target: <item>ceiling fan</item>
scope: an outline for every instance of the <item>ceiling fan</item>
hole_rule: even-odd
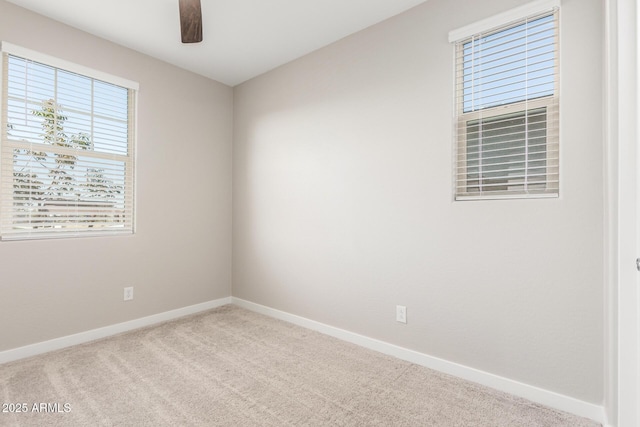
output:
[[[202,30],[202,17],[200,0],[179,0],[180,23],[181,29],[181,35],[182,43],[197,43],[203,41]]]

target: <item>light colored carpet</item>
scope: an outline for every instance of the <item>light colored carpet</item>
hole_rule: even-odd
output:
[[[365,349],[318,333],[233,306],[225,307],[101,340],[0,366],[0,403],[27,403],[27,413],[0,413],[0,426],[386,426],[595,426],[599,424]],[[33,412],[33,403],[46,412]]]

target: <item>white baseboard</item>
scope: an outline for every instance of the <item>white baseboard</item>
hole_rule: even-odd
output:
[[[240,307],[307,328],[349,342],[429,368],[524,398],[543,405],[593,420],[602,424],[607,425],[604,407],[523,383],[425,354],[334,327],[305,318],[238,298],[232,297],[232,303]]]
[[[9,362],[68,347],[106,337],[173,319],[230,304],[232,301],[231,297],[227,297],[181,308],[133,320],[50,340],[21,347],[0,352],[0,364]]]

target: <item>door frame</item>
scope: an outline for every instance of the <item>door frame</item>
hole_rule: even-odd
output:
[[[605,393],[605,404],[610,424],[620,427],[634,427],[640,425],[640,275],[636,267],[635,261],[640,255],[640,186],[638,182],[640,162],[638,146],[638,120],[640,116],[638,84],[639,58],[639,11],[635,0],[607,0],[606,5],[607,21],[606,40],[607,151],[607,202],[608,210],[606,218],[608,264],[607,281],[609,285],[605,294],[607,321],[607,347],[605,369],[606,386]]]

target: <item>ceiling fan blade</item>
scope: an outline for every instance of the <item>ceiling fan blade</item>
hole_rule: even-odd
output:
[[[203,41],[202,30],[202,17],[200,0],[179,0],[180,22],[182,43],[197,43]]]

